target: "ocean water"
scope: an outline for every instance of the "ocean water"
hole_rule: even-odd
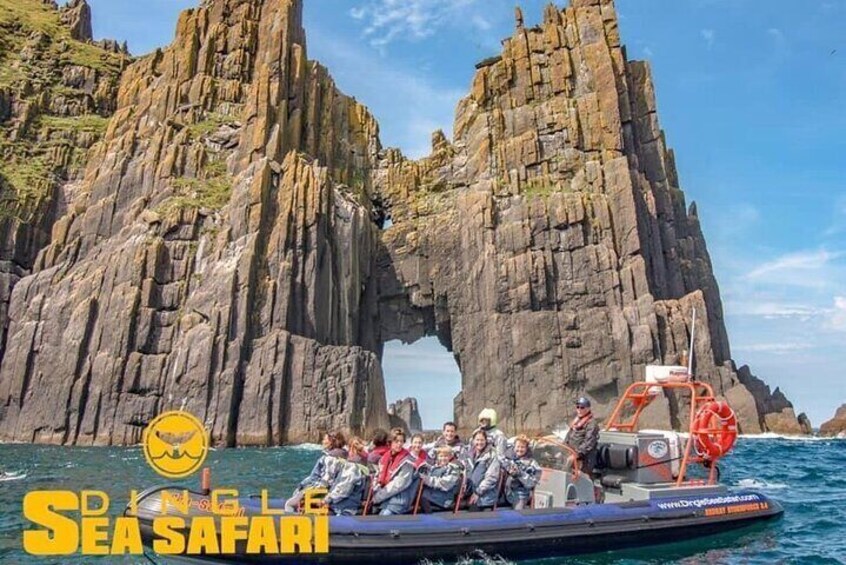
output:
[[[692,541],[626,551],[610,552],[574,558],[542,560],[536,564],[581,563],[599,564],[714,563],[846,563],[846,440],[755,438],[740,438],[733,452],[722,463],[722,481],[730,485],[757,489],[779,500],[785,506],[785,516],[782,520],[727,534]],[[111,514],[120,514],[128,499],[130,489],[140,489],[163,482],[148,467],[139,448],[64,448],[48,446],[0,445],[0,470],[22,474],[20,479],[0,481],[0,564],[92,563],[92,557],[43,559],[27,555],[22,549],[22,531],[26,526],[21,510],[23,497],[29,490],[103,490],[111,497]],[[272,449],[239,449],[211,451],[205,465],[211,467],[213,486],[238,488],[242,494],[250,494],[266,488],[273,497],[284,497],[311,468],[319,453],[317,446],[298,446]],[[151,564],[145,557],[97,558],[96,563]],[[508,563],[494,556],[478,556],[477,563]],[[184,483],[195,487],[196,479]]]

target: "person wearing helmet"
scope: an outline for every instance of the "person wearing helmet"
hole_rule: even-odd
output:
[[[499,458],[504,457],[507,449],[507,439],[504,433],[497,428],[498,419],[497,418],[497,412],[491,408],[484,408],[479,414],[478,418],[479,426],[476,431],[481,430],[485,432],[488,442],[493,448]]]
[[[580,470],[590,476],[596,461],[599,436],[599,427],[592,413],[590,400],[585,397],[580,397],[576,402],[576,415],[565,438],[565,443],[577,452],[577,456],[569,455],[568,462],[571,468],[577,465]]]

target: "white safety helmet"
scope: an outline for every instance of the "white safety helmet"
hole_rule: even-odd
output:
[[[489,420],[491,426],[497,426],[497,413],[494,409],[490,408],[484,408],[479,414],[478,419],[480,422],[483,418]]]

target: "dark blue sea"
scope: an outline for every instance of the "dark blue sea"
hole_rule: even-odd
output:
[[[783,520],[739,532],[687,542],[628,551],[610,552],[571,559],[545,560],[537,563],[643,564],[662,563],[846,563],[846,440],[763,438],[741,438],[733,452],[722,462],[723,481],[732,486],[758,489],[782,502],[786,511]],[[20,479],[0,481],[0,563],[18,564],[69,563],[110,563],[151,565],[146,558],[95,558],[89,557],[40,559],[27,555],[22,548],[22,531],[26,526],[22,513],[22,501],[26,492],[32,490],[103,490],[112,498],[111,514],[121,513],[131,491],[162,482],[148,467],[140,450],[136,448],[76,448],[22,445],[0,445],[0,470],[26,475]],[[239,488],[242,494],[250,494],[267,487],[273,497],[284,497],[311,468],[319,453],[315,445],[269,449],[216,450],[210,453],[206,464],[211,467],[214,486]],[[505,563],[494,555],[474,562]],[[157,563],[167,563],[159,557]]]

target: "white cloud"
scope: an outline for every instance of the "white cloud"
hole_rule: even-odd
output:
[[[774,342],[770,343],[760,343],[745,345],[741,345],[733,347],[733,351],[748,352],[757,352],[770,353],[778,355],[788,354],[813,348],[815,344],[804,342]]]
[[[474,26],[480,30],[485,31],[492,29],[493,25],[489,20],[480,14],[475,14],[471,19]]]
[[[436,85],[421,69],[412,69],[392,64],[390,58],[380,57],[377,53],[315,28],[309,30],[309,47],[330,69],[336,81],[343,91],[353,95],[372,110],[379,121],[382,140],[386,145],[397,146],[408,156],[416,158],[427,155],[431,147],[431,133],[440,127],[450,138],[457,102],[467,94],[466,87],[462,88]],[[380,119],[380,114],[387,116],[404,116],[401,120]]]
[[[829,327],[834,330],[839,331],[846,331],[846,296],[836,296],[834,300],[834,307],[831,312],[829,322]]]
[[[771,285],[792,286],[812,288],[821,288],[832,285],[833,280],[832,276],[835,270],[840,270],[834,263],[846,254],[842,252],[833,252],[823,249],[818,250],[805,250],[798,252],[786,254],[759,265],[748,272],[743,278],[750,282],[764,282]]]
[[[753,344],[764,335],[765,343],[796,343],[805,339],[817,343],[841,339],[838,335],[846,329],[846,252],[818,249],[801,251],[782,255],[747,268],[745,273],[734,275],[725,287],[725,312],[747,331],[755,328],[754,333],[741,340]],[[748,346],[736,349],[748,352],[765,350]]]
[[[654,54],[653,50],[649,47],[647,46],[643,48],[643,53],[645,57],[649,57],[651,58]]]
[[[744,300],[732,301],[726,303],[726,308],[734,315],[761,317],[767,319],[792,318],[807,320],[820,315],[824,313],[824,309],[817,307],[803,304],[771,301],[760,301],[745,295]]]
[[[430,36],[445,24],[466,21],[480,29],[486,30],[490,28],[490,22],[479,14],[474,14],[467,18],[466,8],[478,3],[480,0],[369,0],[363,4],[352,9],[349,13],[354,19],[365,22],[364,35],[368,37],[372,46],[382,48],[398,38],[417,40]]]
[[[711,29],[702,29],[700,32],[702,37],[705,41],[708,49],[710,50],[713,46],[715,41],[715,31]]]

